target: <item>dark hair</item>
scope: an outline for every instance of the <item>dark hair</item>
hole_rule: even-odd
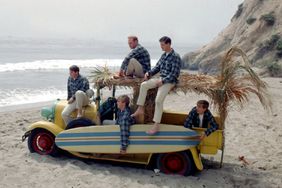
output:
[[[165,44],[169,44],[167,43],[171,44],[171,39],[169,37],[165,36],[164,36],[158,40],[160,41],[158,42],[164,42]]]
[[[208,109],[209,105],[209,102],[205,100],[199,100],[197,103],[197,105],[201,105],[203,107],[201,108]]]
[[[120,102],[125,102],[127,107],[128,105],[129,107],[130,100],[128,96],[126,95],[122,95],[118,97],[118,100],[122,101]]]
[[[134,41],[138,41],[138,37],[136,36],[128,36],[128,39],[132,39]]]
[[[78,72],[79,72],[79,67],[77,65],[74,65],[70,66],[69,70],[71,71]]]

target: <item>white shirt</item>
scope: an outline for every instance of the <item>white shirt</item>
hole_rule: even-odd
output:
[[[204,114],[199,114],[199,120],[200,118],[199,127],[202,127],[203,122],[203,118]]]

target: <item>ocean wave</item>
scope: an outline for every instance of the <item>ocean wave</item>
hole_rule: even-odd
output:
[[[34,89],[30,89],[28,88],[24,89],[20,88],[22,89],[15,89],[9,90],[5,89],[0,91],[0,97],[1,95],[0,102],[0,107],[15,105],[42,102],[50,101],[58,99],[65,99],[67,95],[67,94],[66,90],[59,90],[55,88]]]
[[[29,62],[8,63],[0,64],[0,72],[24,71],[29,70],[46,70],[67,69],[72,65],[77,65],[82,68],[90,68],[99,66],[118,67],[122,64],[122,59],[89,59],[85,60],[80,59],[82,60],[41,60]],[[152,60],[152,65],[156,65],[156,60]]]
[[[59,89],[54,87],[47,87],[49,88],[37,89],[26,88],[10,89],[5,89],[0,90],[0,108],[17,105],[21,105],[34,103],[38,103],[50,101],[54,101],[58,99],[66,99],[67,97],[67,91],[63,89]],[[101,100],[101,102],[105,101],[106,99],[112,95],[112,90],[104,89],[102,89],[100,94]],[[120,88],[118,87],[116,91],[116,96],[123,95],[123,94],[132,95],[132,91],[129,89]],[[96,95],[96,90],[95,92],[95,97]]]

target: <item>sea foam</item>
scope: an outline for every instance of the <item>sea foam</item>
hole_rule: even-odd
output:
[[[63,60],[57,59],[59,60],[41,60],[29,62],[8,63],[0,64],[0,72],[16,71],[37,70],[50,70],[63,69],[67,69],[72,65],[77,65],[81,68],[91,68],[99,66],[117,67],[121,67],[120,66],[123,60],[121,59],[90,59],[84,60],[86,59],[70,60]],[[152,66],[156,65],[156,60],[152,60]]]
[[[0,72],[15,71],[36,70],[46,70],[63,69],[67,69],[72,65],[77,65],[82,68],[89,68],[99,66],[106,66],[104,65],[111,67],[120,66],[122,61],[121,59],[90,59],[86,60],[41,60],[29,62],[9,63],[0,64]]]

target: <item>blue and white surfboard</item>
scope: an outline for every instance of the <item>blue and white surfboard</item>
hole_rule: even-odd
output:
[[[164,124],[160,126],[160,131],[156,134],[151,136],[145,132],[149,129],[151,125],[138,124],[140,125],[134,125],[130,127],[129,145],[127,149],[127,153],[161,153],[181,151],[186,150],[199,144],[198,133],[192,130],[187,129],[182,126],[168,125]],[[106,125],[104,126],[100,126],[82,127],[63,131],[59,134],[57,136],[55,141],[57,146],[65,150],[77,152],[96,153],[119,153],[120,147],[120,129],[118,125]]]

